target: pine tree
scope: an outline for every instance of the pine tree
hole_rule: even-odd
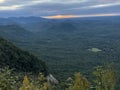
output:
[[[37,90],[34,86],[32,82],[31,84],[27,76],[24,76],[23,84],[22,87],[19,88],[19,90]]]
[[[74,85],[73,86],[73,90],[88,90],[90,86],[90,85],[87,79],[80,74],[81,73],[76,73],[75,76]]]
[[[39,88],[41,90],[52,90],[52,87],[50,83],[48,81],[47,83],[47,78],[41,73],[39,73],[37,81],[36,80],[37,84],[36,83],[38,89]]]
[[[103,82],[105,90],[115,90],[116,81],[115,74],[114,70],[109,66],[104,70],[103,81]]]
[[[115,86],[116,82],[115,75],[114,71],[111,69],[111,67],[104,68],[100,66],[98,66],[94,69],[96,70],[92,73],[95,75],[96,79],[94,80],[96,87],[95,85],[96,90],[115,90]]]
[[[96,67],[95,68],[95,72],[94,70],[93,74],[96,78],[94,81],[96,90],[103,90],[104,86],[103,85],[103,76],[104,70],[103,72],[102,66],[98,66]]]
[[[18,79],[18,75],[17,77],[13,72],[14,71],[8,68],[10,67],[4,67],[6,68],[1,68],[0,73],[0,90],[16,90],[17,86],[16,85]]]
[[[50,84],[46,82],[43,84],[43,90],[52,90],[52,88]]]
[[[76,73],[75,76],[75,80],[73,81],[73,85],[71,85],[65,90],[89,90],[90,86],[90,85],[87,79],[80,74],[81,73]]]
[[[69,77],[66,82],[66,85],[69,87],[65,90],[72,90],[73,86],[73,79],[70,77]]]

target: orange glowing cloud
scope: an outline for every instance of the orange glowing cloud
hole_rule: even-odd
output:
[[[94,17],[107,16],[120,16],[120,13],[113,13],[109,14],[92,14],[88,15],[90,14],[86,15],[60,15],[50,16],[46,16],[43,18],[54,19],[63,19],[67,18],[65,19],[70,18],[79,18],[90,17]]]
[[[53,16],[47,16],[44,18],[52,18],[50,19],[54,18],[52,19],[58,19],[69,18],[73,18],[77,16],[74,15],[57,15]]]

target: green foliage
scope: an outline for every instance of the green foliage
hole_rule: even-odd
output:
[[[1,38],[0,39],[0,67],[9,66],[11,68],[13,68],[17,71],[27,72],[31,72],[35,73],[42,72],[45,74],[47,74],[47,71],[46,66],[44,62],[40,60],[36,57],[29,53],[25,51],[23,51],[20,49],[16,47],[11,43],[10,43],[7,41]]]
[[[50,72],[56,76],[59,80],[64,80],[75,72],[79,72],[83,73],[89,77],[92,78],[92,77],[89,73],[93,71],[92,67],[94,67],[98,65],[102,65],[107,62],[112,63],[116,69],[120,72],[120,54],[119,56],[120,50],[120,41],[119,43],[120,35],[120,26],[118,22],[115,23],[111,22],[104,22],[88,21],[68,22],[68,24],[65,20],[65,23],[63,21],[61,26],[61,22],[56,23],[56,22],[51,23],[47,22],[47,23],[53,25],[51,26],[48,25],[48,29],[49,27],[53,27],[55,26],[54,30],[43,30],[44,27],[47,28],[46,24],[44,25],[43,26],[40,33],[36,33],[32,35],[31,34],[31,38],[23,39],[18,40],[17,38],[12,38],[12,41],[17,45],[20,47],[33,53],[44,60],[49,68]],[[78,30],[77,30],[73,33],[64,33],[65,30],[61,29],[65,27],[69,28],[68,29],[72,26],[74,26],[73,29],[80,29]],[[91,52],[87,49],[91,49],[95,47],[103,51],[101,51],[97,53]],[[37,30],[41,30],[39,26],[44,23],[38,23],[37,26],[34,26],[33,23],[29,26],[34,27],[33,32],[35,29],[38,25],[39,29]],[[42,30],[45,31],[47,32],[42,32]],[[70,30],[66,31],[69,32],[69,31]],[[72,66],[72,70],[71,68]]]
[[[52,90],[52,86],[50,85],[51,84],[46,81],[46,77],[44,77],[44,76],[41,72],[38,76],[38,79],[36,80],[32,80],[32,81],[31,83],[27,76],[24,76],[23,83],[23,85],[18,89],[21,90]]]
[[[70,77],[69,77],[66,82],[67,86],[69,87],[68,90],[72,88],[74,83],[73,79]]]
[[[115,90],[116,80],[115,76],[115,72],[111,69],[111,67],[104,68],[100,66],[98,66],[94,69],[96,70],[92,73],[95,75],[96,79],[94,81],[96,86],[96,90]]]
[[[17,75],[12,71],[14,70],[12,70],[7,67],[4,68],[0,70],[0,90],[19,90],[17,89],[22,90],[91,90],[91,88],[95,88],[95,90],[118,90],[116,89],[115,88],[116,84],[116,80],[114,70],[110,67],[102,68],[104,67],[98,66],[95,69],[95,70],[93,74],[95,75],[94,83],[90,83],[83,75],[79,73],[75,73],[74,77],[73,78],[69,77],[66,81],[67,82],[61,82],[57,85],[54,85],[47,80],[47,77],[41,73],[40,73],[36,76],[34,77],[33,75],[32,77],[28,75],[30,74],[26,74],[23,78],[23,80],[22,81],[20,76],[19,78],[19,74]],[[29,78],[27,77],[29,76]]]
[[[18,89],[21,90],[37,90],[35,86],[34,87],[33,83],[29,83],[31,82],[29,81],[27,76],[24,76],[23,85]]]
[[[80,74],[81,73],[76,73],[75,75],[75,79],[76,80],[72,81],[73,80],[70,78],[67,80],[71,82],[71,84],[69,84],[69,87],[65,90],[89,90],[90,86],[90,85],[87,79]],[[72,86],[72,82],[73,82],[73,84]]]
[[[14,72],[7,67],[4,68],[1,68],[0,73],[0,90],[16,90],[18,81],[18,76],[17,76],[14,74],[12,73]]]
[[[34,32],[36,29],[41,32],[39,32],[30,34],[18,26],[14,25],[7,25],[3,26],[1,25],[0,35],[13,42],[18,46],[33,53],[44,60],[49,68],[50,72],[61,81],[65,80],[75,72],[81,72],[92,80],[93,79],[91,74],[89,74],[93,71],[92,67],[94,67],[98,65],[102,65],[107,62],[113,64],[115,68],[118,72],[120,75],[120,54],[119,56],[120,50],[120,40],[119,42],[120,36],[120,21],[116,22],[113,20],[109,22],[104,20],[103,21],[89,20],[81,21],[83,20],[66,21],[62,20],[64,21],[57,22],[53,21],[49,22],[33,23],[28,23],[23,25],[23,27],[27,26],[27,30],[30,30]],[[91,49],[94,47],[99,49],[103,51],[97,53],[91,52],[87,49]],[[70,31],[75,31],[75,32],[69,33],[69,29]],[[120,82],[118,85],[120,89]],[[26,38],[23,36],[27,36]],[[24,38],[19,38],[22,37]]]
[[[74,83],[73,90],[88,90],[90,88],[90,84],[89,84],[88,80],[79,73],[77,73],[76,72],[75,77]]]
[[[36,83],[39,87],[40,88],[41,88],[45,85],[43,84],[47,82],[47,81],[46,77],[41,73],[39,73],[38,76]]]

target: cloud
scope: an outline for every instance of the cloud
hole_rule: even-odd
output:
[[[117,3],[111,3],[105,4],[101,4],[90,6],[82,7],[82,9],[86,9],[99,8],[108,7],[120,5],[120,2],[115,2]]]
[[[119,7],[120,9],[120,0],[0,0],[0,12],[2,16],[2,14],[5,15],[5,13],[7,17],[8,14],[14,15],[13,16],[17,14],[17,16],[23,15],[28,16],[32,15],[37,16],[53,15],[57,15],[61,14],[64,15],[83,14],[89,14],[102,13],[106,12],[107,13],[113,13],[117,12],[116,13],[120,12]],[[111,9],[112,6],[112,11]]]
[[[0,3],[2,3],[6,0],[0,0]]]
[[[77,18],[90,17],[95,17],[108,16],[120,16],[120,13],[111,13],[107,14],[94,14],[80,15],[61,15],[49,16],[45,16],[42,18],[54,19],[58,19],[71,18]]]
[[[10,6],[0,6],[0,10],[15,10],[21,7],[22,6],[16,5],[12,5]]]

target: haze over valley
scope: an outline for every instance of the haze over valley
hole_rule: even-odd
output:
[[[120,29],[119,23],[120,23],[119,19],[120,17],[101,17],[87,18],[69,19],[60,19],[62,20],[54,19],[47,19],[36,17],[21,17],[17,18],[11,17],[13,18],[2,19],[6,22],[1,22],[0,29],[0,35],[8,40],[9,40],[18,46],[32,53],[36,56],[45,61],[48,66],[51,73],[57,77],[65,78],[75,72],[80,71],[83,73],[87,74],[86,71],[91,73],[92,69],[89,69],[96,66],[97,65],[102,65],[106,63],[109,63],[113,65],[117,68],[119,67],[119,46],[120,42],[119,41],[120,36],[119,34],[120,32],[119,27]],[[61,77],[63,73],[61,72],[64,72],[64,77]],[[11,21],[12,19],[12,23],[8,23]]]
[[[120,8],[120,0],[0,0],[0,90],[120,90]]]

